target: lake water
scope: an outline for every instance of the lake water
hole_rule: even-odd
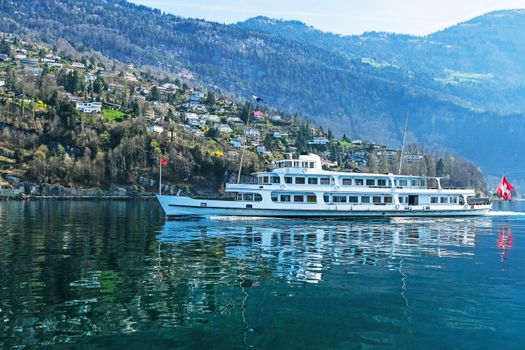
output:
[[[525,202],[499,203],[495,209],[502,211],[485,217],[457,219],[409,219],[334,221],[324,220],[243,220],[211,219],[191,221],[165,221],[156,202],[38,202],[0,202],[0,348],[117,349],[506,349],[525,349]]]

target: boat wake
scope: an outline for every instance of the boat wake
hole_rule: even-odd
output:
[[[503,217],[507,216],[518,217],[524,216],[525,218],[525,212],[504,211],[503,211],[490,211],[486,213],[485,216],[494,217]]]
[[[210,221],[211,220],[224,221],[243,221],[262,220],[268,220],[268,218],[266,217],[260,217],[252,216],[254,217],[244,216],[209,216]]]

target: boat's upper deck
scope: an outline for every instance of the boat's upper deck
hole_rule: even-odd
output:
[[[257,181],[251,185],[278,185],[283,188],[301,188],[320,189],[321,186],[334,188],[335,190],[342,189],[354,189],[358,190],[369,189],[396,189],[400,190],[404,189],[417,190],[442,190],[440,178],[432,177],[386,174],[364,173],[333,171],[323,170],[320,157],[318,155],[310,154],[308,155],[302,155],[297,159],[289,159],[276,161],[270,167],[269,171],[252,173]],[[239,188],[229,183],[228,189]]]

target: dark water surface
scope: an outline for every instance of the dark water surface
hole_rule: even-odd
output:
[[[0,202],[0,348],[123,349],[525,349],[525,212],[525,202],[509,203],[495,209],[508,212],[479,218],[451,219],[406,219],[337,221],[305,220],[231,220],[165,221],[156,202]]]

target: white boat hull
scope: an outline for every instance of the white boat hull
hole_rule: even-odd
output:
[[[306,204],[301,207],[287,208],[277,204],[267,207],[257,203],[249,204],[245,202],[218,200],[195,199],[183,196],[173,196],[157,195],[157,198],[167,217],[176,217],[195,216],[199,217],[222,216],[267,217],[298,218],[348,218],[371,217],[455,217],[484,215],[491,209],[491,205],[459,206],[405,206],[385,205],[381,206],[373,205],[324,205],[320,206]]]

